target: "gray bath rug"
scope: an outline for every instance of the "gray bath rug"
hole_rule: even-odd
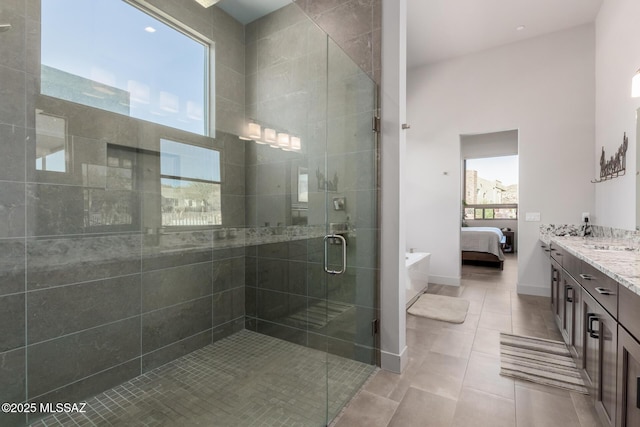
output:
[[[419,297],[417,301],[408,309],[408,313],[417,316],[443,321],[453,323],[463,323],[466,317],[470,302],[464,299],[440,295],[430,294],[425,293]]]
[[[532,382],[556,387],[585,394],[589,393],[569,351],[564,342],[509,334],[501,332],[500,337],[501,367],[500,374]]]

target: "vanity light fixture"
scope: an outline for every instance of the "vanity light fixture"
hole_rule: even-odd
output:
[[[284,150],[288,150],[289,149],[291,144],[290,142],[290,138],[289,134],[283,133],[278,133],[277,136],[277,145]]]
[[[300,151],[301,149],[301,141],[299,137],[292,136],[290,140],[290,145],[292,150],[296,151]]]
[[[634,98],[640,97],[640,69],[637,70],[639,71],[637,71],[632,79],[632,95],[630,95]]]
[[[240,140],[253,141],[258,144],[267,144],[274,148],[279,148],[285,151],[301,151],[301,138],[299,137],[293,136],[285,132],[279,132],[274,128],[265,127],[264,130],[261,125],[254,121],[252,121],[246,124],[245,130],[242,135],[238,136]]]
[[[239,135],[239,139],[247,141],[255,140],[257,135],[258,139],[261,135],[260,129],[260,125],[256,124],[257,123],[249,122],[244,128],[243,134]]]
[[[261,128],[260,124],[256,123],[249,123],[248,126],[248,137],[251,139],[256,140],[260,140],[262,136],[261,132]]]
[[[264,141],[269,144],[273,145],[277,142],[276,131],[275,129],[267,128],[265,128],[264,133]]]

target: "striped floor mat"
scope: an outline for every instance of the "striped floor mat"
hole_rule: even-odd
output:
[[[563,342],[509,334],[501,333],[500,338],[501,362],[501,375],[507,376],[569,390],[585,394],[589,393],[569,351]]]

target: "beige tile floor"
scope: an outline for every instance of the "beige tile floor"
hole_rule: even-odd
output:
[[[461,287],[430,285],[429,292],[464,298],[470,301],[470,308],[465,323],[458,325],[407,315],[407,344],[409,348],[409,361],[405,372],[401,375],[379,370],[352,400],[331,427],[378,426],[419,427],[512,427],[600,427],[596,414],[588,396],[499,376],[499,331],[561,340],[561,336],[553,320],[549,298],[518,295],[516,291],[517,271],[516,255],[509,255],[503,271],[481,266],[463,266]]]

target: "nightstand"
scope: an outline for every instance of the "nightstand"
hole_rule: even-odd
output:
[[[502,232],[505,237],[505,243],[503,246],[503,252],[506,253],[514,253],[515,251],[515,232],[513,231],[502,231]]]

